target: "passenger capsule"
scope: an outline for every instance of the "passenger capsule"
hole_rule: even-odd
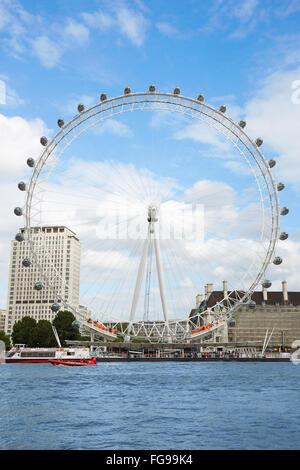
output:
[[[57,122],[58,125],[61,129],[64,125],[64,120],[62,119],[58,119]]]
[[[26,186],[25,182],[22,181],[18,183],[18,186],[19,190],[24,191],[26,190]]]
[[[274,159],[270,159],[268,163],[270,168],[272,168],[276,165],[276,161]]]
[[[223,113],[227,112],[226,111],[226,106],[224,105],[222,105],[219,107],[219,111]]]
[[[173,94],[176,95],[180,95],[180,88],[179,87],[175,87],[173,91]]]
[[[149,92],[152,93],[156,91],[156,89],[155,85],[150,85],[149,88]]]
[[[278,256],[274,258],[273,263],[276,265],[280,265],[282,262],[283,261],[281,257]]]
[[[15,215],[20,216],[23,214],[22,208],[18,207],[17,206],[14,210]]]
[[[42,282],[39,281],[34,284],[34,289],[38,291],[42,290],[44,286]]]
[[[288,214],[289,212],[289,208],[285,206],[281,208],[280,215],[284,215],[283,216]]]
[[[35,160],[32,158],[28,158],[27,161],[27,165],[30,167],[34,167],[35,163]]]
[[[256,302],[252,300],[248,303],[249,308],[251,309],[255,309],[256,305]]]
[[[40,138],[40,142],[43,146],[47,146],[48,140],[48,139],[44,136]]]
[[[107,99],[107,95],[104,93],[102,93],[100,97],[101,102],[108,100]]]
[[[131,88],[129,87],[125,87],[124,92],[125,95],[131,94]]]
[[[27,258],[24,258],[22,262],[22,265],[25,267],[29,267],[31,265],[31,261]]]
[[[282,191],[285,187],[284,183],[280,182],[277,184],[277,189],[278,191]]]
[[[231,327],[235,327],[236,325],[236,320],[232,318],[230,318],[227,322],[228,326]]]
[[[270,280],[264,280],[262,284],[262,285],[264,288],[268,288],[271,287],[272,284]]]
[[[72,327],[76,329],[79,329],[80,327],[80,322],[78,320],[74,320],[72,323]]]
[[[17,233],[15,237],[15,240],[20,242],[24,241],[24,234],[22,233]]]
[[[204,95],[203,94],[199,94],[197,98],[197,101],[203,102],[204,100]]]
[[[241,128],[245,128],[246,126],[246,121],[245,120],[241,120],[239,123],[239,125]]]
[[[78,103],[77,109],[79,113],[83,112],[85,108],[84,109],[84,104],[80,103],[79,105]]]
[[[280,236],[279,237],[280,240],[286,240],[288,237],[288,233],[284,232],[281,232]]]
[[[256,144],[259,148],[263,143],[263,139],[259,138],[258,137],[255,141]]]
[[[50,307],[53,312],[58,312],[60,308],[60,305],[57,303],[53,303]]]

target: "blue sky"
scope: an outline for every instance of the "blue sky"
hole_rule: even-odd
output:
[[[300,122],[300,1],[268,0],[221,0],[207,1],[185,0],[178,1],[148,0],[114,1],[94,0],[87,2],[82,0],[32,1],[0,0],[0,79],[6,93],[4,98],[0,93],[0,136],[2,144],[0,161],[2,202],[1,217],[7,222],[0,230],[1,277],[0,306],[5,307],[8,264],[8,245],[20,223],[12,213],[12,208],[20,203],[20,195],[15,188],[18,181],[31,174],[24,164],[28,155],[36,156],[40,153],[39,135],[52,135],[56,129],[57,118],[62,117],[67,121],[75,112],[78,101],[90,105],[97,102],[102,91],[109,96],[119,96],[127,84],[135,91],[146,91],[152,82],[161,91],[172,91],[175,86],[179,86],[184,96],[196,97],[201,91],[207,102],[217,107],[225,102],[228,114],[236,120],[244,117],[247,121],[247,130],[253,138],[260,136],[264,138],[263,151],[267,158],[276,157],[275,178],[285,182],[286,188],[280,196],[284,205],[290,206],[291,212],[283,221],[282,229],[290,233],[290,239],[278,248],[286,263],[276,270],[277,283],[286,278],[292,290],[300,290],[298,271],[300,260],[300,229],[298,216],[300,181],[299,138]],[[137,145],[146,139],[138,123],[124,119],[117,129],[106,129],[105,138],[115,138],[116,150],[125,149],[129,156],[133,144]],[[206,154],[223,152],[218,142],[209,143],[202,137],[193,136],[190,140],[179,139],[171,141],[169,132],[169,140],[164,142],[164,152],[180,152],[188,144],[193,154],[199,145]],[[233,178],[236,192],[241,191],[243,176],[236,171],[226,172],[221,164],[217,173],[213,158],[206,167],[205,179],[212,173],[227,184]],[[148,119],[152,140],[158,131]],[[163,122],[160,139],[169,130],[167,124]],[[84,150],[83,142],[76,147],[82,159]],[[100,137],[94,134],[85,149]],[[162,165],[158,172],[168,172]]]
[[[127,83],[135,90],[143,90],[153,81],[160,90],[169,90],[179,85],[187,96],[192,96],[202,89],[208,100],[220,96],[229,96],[241,106],[256,92],[258,84],[269,74],[281,69],[296,48],[299,32],[299,2],[279,1],[214,1],[134,2],[72,1],[72,9],[69,1],[36,2],[28,0],[24,2],[2,1],[1,56],[1,74],[6,76],[10,87],[14,89],[23,102],[22,116],[33,119],[38,116],[51,125],[56,116],[58,106],[67,102],[73,96],[96,95],[102,90],[115,97]],[[7,109],[7,114],[14,115],[14,109]],[[286,64],[289,70],[293,64]]]

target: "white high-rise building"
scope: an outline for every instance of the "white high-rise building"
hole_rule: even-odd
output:
[[[26,239],[20,242],[15,240],[11,242],[9,277],[6,316],[5,332],[10,335],[14,324],[25,316],[29,316],[38,321],[42,319],[52,321],[56,314],[50,307],[56,300],[53,289],[49,288],[42,278],[37,263],[42,265],[43,271],[52,274],[55,270],[56,276],[51,278],[55,283],[55,290],[59,292],[64,301],[75,308],[79,307],[81,245],[75,233],[63,226],[47,226],[43,227],[36,227],[31,229],[31,237],[37,249],[35,251],[37,257],[34,262],[30,251],[29,243]],[[34,290],[35,282],[43,282],[44,286],[41,290]],[[27,268],[23,264],[24,259],[28,259],[32,262]],[[24,233],[24,227],[19,232]],[[38,248],[40,243],[43,248]],[[47,250],[47,256],[44,255]]]
[[[0,309],[0,331],[5,331],[5,324],[6,314],[6,310],[2,309]]]

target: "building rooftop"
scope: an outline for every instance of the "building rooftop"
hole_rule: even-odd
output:
[[[284,295],[282,291],[267,291],[267,295],[265,299],[264,299],[262,291],[256,291],[252,294],[251,299],[258,305],[287,305],[291,304],[294,306],[300,306],[300,292],[295,291],[291,291],[287,292],[288,301],[284,301]],[[213,291],[209,296],[206,305],[209,308],[213,307],[216,303],[221,302],[224,298],[224,294],[222,290],[218,291]],[[235,298],[234,294],[231,294],[231,298]],[[242,295],[242,291],[239,291],[239,294]]]
[[[284,295],[283,291],[267,291],[265,299],[262,291],[256,291],[252,293],[251,299],[258,305],[272,305],[289,306],[287,305],[300,306],[300,292],[287,292],[287,297],[288,301],[284,300]],[[215,290],[208,294],[208,298],[206,302],[206,307],[211,308],[219,302],[221,302],[224,298],[224,292],[221,290]],[[238,291],[240,297],[243,295],[243,291]],[[230,296],[231,298],[235,298],[234,292]],[[201,303],[201,305],[204,305],[205,301],[204,299]],[[192,309],[191,314],[193,314],[196,309]]]
[[[48,229],[56,229],[60,231],[64,231],[65,228],[67,230],[76,236],[75,232],[68,228],[68,227],[61,225],[57,225],[49,226],[51,225],[46,225],[41,227],[40,226],[32,227],[31,226],[31,231],[33,231],[37,232],[41,230],[43,232],[45,232],[47,228]],[[19,231],[23,232],[25,231],[25,227],[23,227],[19,229],[21,230]]]

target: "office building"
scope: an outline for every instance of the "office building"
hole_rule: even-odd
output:
[[[29,316],[38,321],[42,319],[52,321],[56,314],[50,307],[56,300],[55,292],[59,292],[63,300],[75,308],[79,306],[81,245],[75,233],[64,226],[46,226],[31,228],[31,236],[34,246],[35,259],[30,249],[30,243],[26,238],[22,241],[11,240],[8,290],[6,316],[5,332],[10,335],[14,324],[25,316]],[[41,290],[35,289],[35,284],[40,282],[44,285]],[[30,266],[24,266],[24,260],[30,260]],[[25,229],[21,228],[19,232],[25,236]],[[45,276],[44,279],[39,268],[39,264]]]

